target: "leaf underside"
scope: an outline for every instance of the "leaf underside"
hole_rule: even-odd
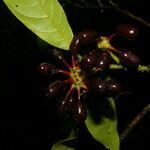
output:
[[[14,15],[26,26],[33,32],[38,36],[50,44],[56,47],[63,49],[68,50],[69,48],[70,43],[73,37],[73,34],[69,24],[68,23],[66,16],[61,6],[57,0],[4,0],[5,3]]]
[[[95,139],[101,143],[107,148],[111,150],[119,150],[119,136],[117,130],[117,119],[115,109],[115,104],[113,99],[111,98],[109,98],[107,102],[106,100],[106,103],[102,104],[100,108],[98,109],[101,109],[101,115],[98,115],[97,118],[94,119],[91,114],[88,114],[88,116],[86,120],[86,125],[89,131],[93,137]]]

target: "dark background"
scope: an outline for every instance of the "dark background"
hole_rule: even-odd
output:
[[[37,72],[35,67],[41,62],[51,58],[47,55],[47,50],[38,46],[36,36],[14,17],[2,2],[0,2],[0,64],[1,68],[0,75],[0,116],[1,120],[0,127],[0,136],[2,136],[1,145],[0,149],[7,150],[42,149],[40,150],[48,149],[48,144],[51,145],[55,139],[55,132],[59,126],[56,119],[45,102],[44,88],[45,82]],[[65,9],[70,24],[74,33],[76,33],[85,28],[94,28],[100,33],[105,34],[112,33],[117,25],[121,23],[128,23],[136,25],[140,30],[140,35],[136,42],[134,42],[134,49],[140,56],[143,63],[146,64],[150,63],[150,28],[147,27],[127,17],[112,10],[105,10],[102,14],[100,10],[90,9],[82,9],[66,6]],[[128,73],[122,72],[116,72],[112,73],[112,77],[116,78],[120,81],[127,91],[131,92],[133,94],[128,94],[120,97],[116,103],[118,116],[118,129],[120,134],[126,126],[137,113],[145,106],[149,103],[150,99],[149,93],[150,93],[150,73],[137,73],[133,71]],[[149,124],[150,115],[146,115],[144,119],[138,124],[128,137],[128,138],[121,143],[121,150],[134,149],[148,150],[150,146],[150,122]],[[121,6],[150,21],[149,13],[148,1],[143,1],[139,2],[135,1],[122,1]]]

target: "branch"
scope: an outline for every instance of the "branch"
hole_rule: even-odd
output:
[[[129,123],[127,127],[120,136],[120,141],[124,140],[132,130],[142,119],[146,114],[150,112],[150,104],[148,104],[135,118],[130,122],[132,123]]]
[[[91,6],[87,5],[82,5],[78,3],[73,4],[74,7],[83,8],[87,9],[86,8],[96,9],[100,9],[100,7],[99,6],[89,5]]]
[[[74,7],[79,7],[79,8],[103,9],[103,8],[109,9],[111,6],[103,4],[101,0],[96,0],[97,1],[97,5],[94,4],[92,4],[88,2],[86,0],[80,0],[81,3],[77,2],[71,4],[72,4]],[[81,4],[82,3],[82,4]]]
[[[109,4],[110,4],[112,8],[121,13],[139,22],[147,26],[148,27],[150,27],[150,22],[146,21],[140,17],[136,16],[130,12],[126,10],[124,10],[118,7],[117,4],[116,4],[112,1],[111,0],[107,0]]]
[[[110,6],[108,5],[103,4],[101,0],[97,0],[97,2],[100,8],[110,8]]]
[[[150,22],[146,21],[142,18],[133,14],[127,10],[122,9],[118,6],[119,5],[115,3],[111,0],[105,0],[109,3],[108,4],[104,4],[103,5],[102,0],[97,0],[97,4],[99,5],[90,4],[84,0],[82,0],[80,1],[84,4],[83,5],[77,2],[73,4],[73,3],[71,4],[75,7],[84,8],[101,9],[113,9],[119,12],[120,13],[124,14],[124,15],[129,17],[132,18],[132,19],[137,21],[148,27],[150,27]]]

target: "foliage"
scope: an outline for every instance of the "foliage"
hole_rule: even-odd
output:
[[[69,49],[69,45],[72,39],[73,35],[73,34],[69,25],[67,21],[67,19],[63,10],[57,0],[9,0],[4,0],[5,3],[15,16],[31,30],[41,38],[46,41],[50,44],[57,47],[64,49]]]

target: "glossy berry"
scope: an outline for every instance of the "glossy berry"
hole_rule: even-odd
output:
[[[47,91],[47,96],[51,99],[62,94],[63,93],[65,89],[65,85],[63,81],[60,81],[58,80],[54,82],[48,86]]]
[[[68,106],[67,101],[68,100],[64,99],[62,101],[61,99],[58,105],[58,114],[61,116],[64,114],[67,109],[67,104]]]
[[[120,59],[122,65],[126,67],[138,67],[140,63],[140,58],[136,55],[131,52],[132,51],[123,51],[125,52],[121,52],[119,55]]]
[[[59,115],[63,115],[67,110],[70,111],[72,110],[73,106],[74,99],[74,95],[75,89],[72,89],[69,95],[67,93],[67,96],[66,96],[60,100],[59,104],[58,105],[58,113]]]
[[[123,25],[119,25],[116,29],[116,32],[121,36],[126,38],[130,40],[132,40],[136,38],[138,34],[138,29],[136,27],[126,24],[121,24]]]
[[[104,95],[106,92],[106,81],[103,80],[99,78],[93,78],[95,79],[91,79],[89,82],[90,89],[92,93],[101,94],[99,95]]]
[[[107,92],[107,96],[112,96],[116,95],[120,93],[122,89],[120,83],[118,83],[118,82],[113,80],[109,80],[108,82],[107,80],[106,86]]]
[[[84,30],[78,34],[78,38],[79,38],[82,44],[90,44],[94,42],[96,42],[97,37],[97,33],[95,31],[91,30]]]
[[[83,57],[80,63],[80,66],[82,70],[87,72],[92,70],[95,66],[97,61],[98,61],[98,55],[97,50],[96,52],[95,50],[91,52]]]
[[[88,44],[86,45],[96,42],[97,37],[97,33],[95,31],[91,30],[85,30],[81,32],[76,36],[75,35],[71,43],[69,48],[70,52],[74,55],[76,55],[79,50],[83,45]]]
[[[73,107],[74,98],[73,94],[72,96],[68,98],[68,105],[67,103],[68,110],[70,110],[71,111]]]
[[[75,102],[72,110],[72,111],[74,119],[77,124],[80,124],[84,122],[87,116],[87,110],[85,104],[83,103],[79,100],[80,101],[76,101],[76,104]]]
[[[74,55],[78,54],[77,53],[80,48],[81,44],[80,39],[76,36],[75,35],[71,43],[69,48],[70,52]]]
[[[38,66],[37,70],[41,73],[45,75],[48,74],[49,74],[53,72],[54,72],[55,68],[55,67],[48,63],[42,63]]]
[[[109,68],[111,60],[111,57],[109,53],[105,51],[104,52],[100,52],[99,56],[98,57],[98,61],[96,63],[95,69],[99,71],[103,71]]]

